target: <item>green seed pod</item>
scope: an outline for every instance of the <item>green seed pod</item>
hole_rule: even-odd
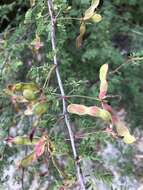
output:
[[[33,107],[33,113],[37,115],[41,115],[47,112],[48,106],[47,102],[38,102],[40,103],[36,103]]]
[[[23,97],[29,101],[35,100],[36,98],[36,94],[34,93],[35,92],[29,89],[25,89],[23,92]]]
[[[20,161],[17,163],[18,167],[23,167],[23,168],[27,167],[33,163],[36,159],[35,152],[33,152],[31,153],[24,158]]]
[[[17,91],[21,91],[22,89],[22,83],[18,83],[16,84],[15,85],[15,90]]]
[[[110,113],[106,110],[102,109],[98,109],[100,110],[97,112],[97,117],[99,117],[105,121],[108,122],[112,121],[112,117]]]
[[[9,141],[12,143],[18,145],[34,145],[38,142],[39,138],[37,137],[33,138],[32,141],[31,141],[29,137],[23,136],[18,136],[13,138]]]

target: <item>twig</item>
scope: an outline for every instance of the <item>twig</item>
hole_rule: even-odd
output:
[[[143,59],[143,57],[133,57],[126,60],[126,61],[119,66],[114,70],[109,73],[110,74],[114,74],[118,72],[124,65],[131,63],[134,61],[142,61]]]
[[[67,126],[70,138],[71,145],[73,153],[74,158],[75,160],[75,164],[77,172],[77,176],[79,183],[81,187],[81,190],[85,190],[84,180],[83,179],[83,175],[81,169],[80,163],[76,162],[76,161],[78,157],[76,149],[74,140],[74,136],[72,130],[69,119],[69,116],[67,112],[67,107],[65,99],[65,94],[62,81],[61,78],[58,66],[57,56],[56,49],[56,35],[55,31],[56,25],[56,18],[53,13],[53,4],[52,0],[48,0],[47,3],[48,3],[48,7],[49,13],[51,20],[51,39],[52,49],[54,53],[54,58],[53,56],[54,63],[56,66],[56,75],[58,84],[61,94],[62,98],[63,110],[64,118],[66,125]]]
[[[67,17],[63,18],[59,18],[56,20],[76,20],[81,21],[83,19],[81,18],[70,17]]]

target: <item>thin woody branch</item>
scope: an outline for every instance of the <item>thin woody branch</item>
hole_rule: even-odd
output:
[[[63,109],[63,113],[65,122],[68,129],[71,145],[75,162],[77,174],[77,176],[81,189],[81,190],[85,190],[85,187],[82,173],[80,163],[76,161],[78,157],[76,149],[74,140],[74,136],[72,130],[69,119],[69,116],[67,112],[67,107],[65,98],[65,94],[62,81],[61,78],[58,66],[58,61],[56,51],[56,34],[55,30],[56,22],[56,18],[53,13],[54,13],[53,4],[52,0],[48,0],[47,2],[48,4],[48,8],[51,21],[51,39],[52,49],[54,53],[53,60],[54,58],[54,63],[56,66],[56,70],[55,68],[57,80],[59,88],[61,93],[62,99]]]

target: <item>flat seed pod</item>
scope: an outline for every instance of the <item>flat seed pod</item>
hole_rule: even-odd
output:
[[[106,95],[108,88],[108,84],[106,80],[102,80],[104,81],[101,81],[100,86],[99,99],[102,99],[100,100],[104,99],[104,98]]]
[[[21,82],[14,85],[15,86],[15,90],[18,91],[22,91],[26,89],[33,90],[34,91],[38,91],[39,89],[39,88],[35,83],[29,82],[31,83],[25,83]]]
[[[34,114],[39,115],[41,115],[47,112],[48,108],[48,106],[47,102],[39,102],[34,105],[32,110]]]
[[[136,140],[134,136],[130,135],[130,133],[127,133],[124,137],[123,139],[124,143],[129,144],[131,144],[135,142]]]
[[[99,76],[101,82],[103,79],[103,81],[106,80],[107,76],[108,68],[108,64],[105,64],[100,67]]]
[[[79,115],[85,115],[86,113],[86,111],[87,107],[83,105],[77,104],[71,104],[67,107],[67,111],[70,113],[73,113]]]
[[[35,152],[33,152],[31,153],[25,157],[20,161],[17,163],[18,167],[23,167],[23,168],[27,167],[33,163],[36,159],[36,157]]]
[[[23,96],[26,100],[31,101],[36,99],[37,97],[33,90],[27,89],[26,88],[23,92]]]
[[[18,145],[34,145],[38,142],[39,138],[37,137],[38,138],[33,138],[32,141],[28,138],[30,137],[22,136],[19,136],[15,137],[11,139],[10,140],[11,143]]]
[[[128,135],[129,131],[127,127],[126,127],[124,122],[120,121],[118,121],[114,124],[116,125],[116,130],[119,136],[124,137],[127,133]]]
[[[99,109],[97,106],[90,106],[92,107],[88,107],[86,112],[87,112],[88,115],[95,117],[97,117]]]
[[[101,117],[100,118],[107,122],[111,122],[112,121],[112,117],[110,113],[106,110],[102,109],[99,109],[98,114],[97,112],[97,117]]]
[[[82,46],[83,37],[85,33],[86,29],[86,25],[85,22],[82,22],[80,26],[80,33],[78,37],[76,39],[76,47],[79,48]]]
[[[100,14],[96,14],[96,12],[91,18],[92,21],[96,23],[100,22],[102,20],[102,16]]]
[[[83,20],[87,20],[91,18],[94,14],[95,9],[98,7],[100,0],[93,0],[91,5],[85,12]]]
[[[36,158],[40,157],[44,152],[45,151],[45,147],[47,139],[47,136],[43,135],[45,136],[42,136],[35,146],[34,150],[35,152]]]
[[[108,64],[105,64],[101,66],[99,74],[100,82],[100,86],[99,99],[101,99],[102,100],[106,95],[108,88],[107,76],[108,68]]]

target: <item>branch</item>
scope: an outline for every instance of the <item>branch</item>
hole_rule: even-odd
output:
[[[71,126],[69,119],[69,116],[67,112],[67,107],[65,99],[65,94],[62,81],[61,78],[58,66],[57,56],[56,49],[56,34],[55,30],[56,26],[56,18],[53,13],[53,4],[52,0],[49,0],[47,1],[48,5],[49,13],[51,21],[51,39],[52,49],[54,53],[53,60],[54,58],[54,63],[56,67],[55,72],[56,70],[56,75],[58,84],[61,94],[62,98],[63,110],[64,118],[68,131],[70,139],[72,149],[74,158],[75,160],[75,164],[77,173],[77,177],[82,190],[85,190],[84,180],[83,179],[83,175],[81,169],[80,163],[78,162],[77,161],[78,156],[77,153],[74,140],[74,137]]]

